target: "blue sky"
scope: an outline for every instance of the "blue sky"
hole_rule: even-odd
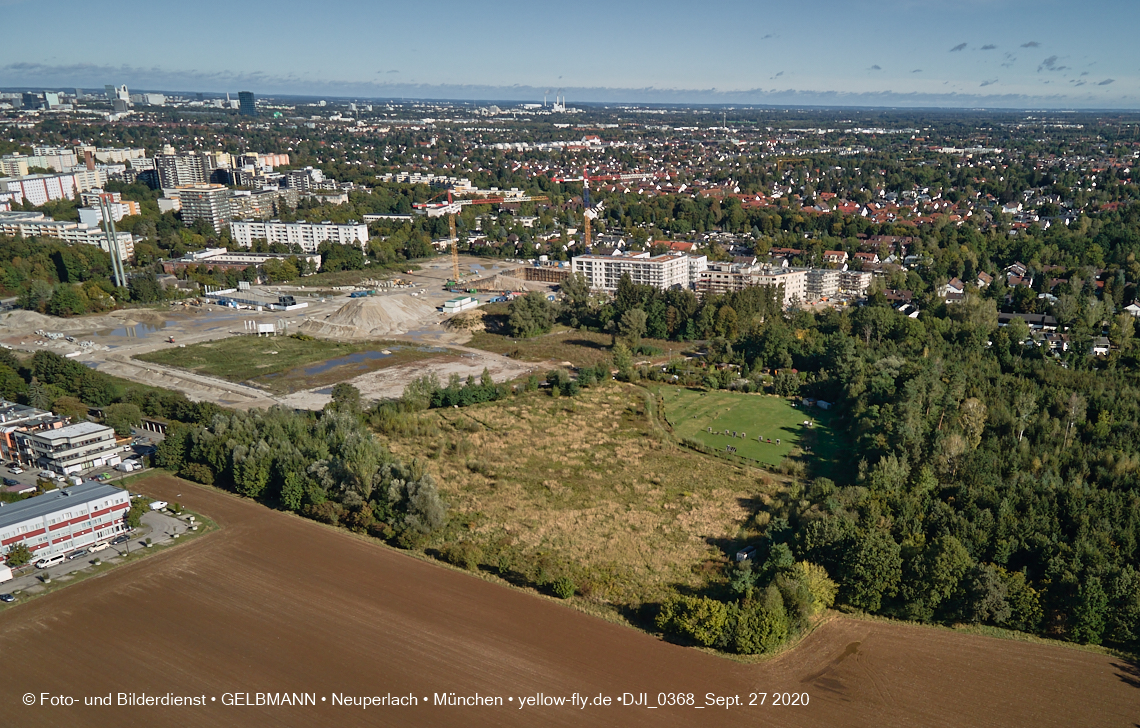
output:
[[[0,87],[95,87],[120,82],[138,89],[352,96],[541,100],[543,90],[565,88],[570,101],[608,101],[1140,109],[1140,54],[1133,39],[1140,26],[1140,3],[1135,0],[876,0],[818,0],[812,3],[725,0],[717,3],[580,0],[574,3],[518,2],[387,2],[203,1],[175,3],[127,0],[95,6],[74,0],[0,0],[0,14],[8,31],[0,51]]]

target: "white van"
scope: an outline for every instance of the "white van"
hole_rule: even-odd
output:
[[[63,563],[66,559],[66,555],[61,553],[53,556],[42,558],[35,563],[35,568],[44,569]]]

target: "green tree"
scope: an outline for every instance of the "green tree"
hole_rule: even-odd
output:
[[[60,416],[69,418],[72,423],[77,423],[87,421],[88,408],[77,397],[67,396],[56,399],[51,406],[51,411]]]
[[[733,631],[732,646],[733,650],[742,654],[760,654],[773,652],[785,641],[789,633],[789,622],[784,603],[779,590],[774,586],[769,586],[761,598],[741,608]]]
[[[702,645],[711,646],[719,640],[728,620],[728,609],[725,603],[706,597],[698,597],[683,595],[678,595],[665,600],[656,619],[657,627],[665,632],[688,638]]]
[[[636,350],[640,346],[642,338],[646,332],[647,313],[639,308],[633,308],[622,314],[617,327],[618,334],[627,342],[631,349]]]
[[[31,550],[23,543],[17,543],[8,550],[6,557],[6,562],[9,566],[14,567],[22,566],[30,562],[33,557]]]
[[[527,338],[548,332],[554,324],[555,310],[554,305],[539,293],[532,291],[521,297],[516,298],[510,303],[507,326],[511,336],[518,338]]]
[[[131,434],[132,428],[140,424],[142,415],[139,407],[133,404],[120,403],[111,405],[104,409],[104,423],[113,428],[118,436],[125,437]]]
[[[884,596],[891,596],[896,592],[901,576],[902,563],[899,545],[886,533],[873,529],[861,537],[857,537],[843,558],[843,566],[840,572],[841,584],[840,596],[843,601],[858,608],[872,612],[879,611]]]

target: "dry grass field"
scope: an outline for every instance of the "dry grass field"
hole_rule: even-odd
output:
[[[645,390],[627,384],[586,389],[575,398],[553,398],[543,391],[500,402],[424,413],[431,433],[392,441],[392,448],[401,458],[431,458],[443,495],[461,529],[447,537],[470,542],[482,549],[508,547],[511,553],[532,559],[544,554],[573,573],[583,593],[601,601],[628,604],[654,601],[672,591],[666,586],[700,587],[718,572],[727,550],[749,533],[748,520],[761,500],[778,495],[784,484],[777,476],[728,463],[675,446],[650,413],[654,402]]]

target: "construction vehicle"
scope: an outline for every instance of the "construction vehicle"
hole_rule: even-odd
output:
[[[167,343],[171,343],[171,344],[175,343],[175,340],[173,336],[171,336],[167,338]]]

